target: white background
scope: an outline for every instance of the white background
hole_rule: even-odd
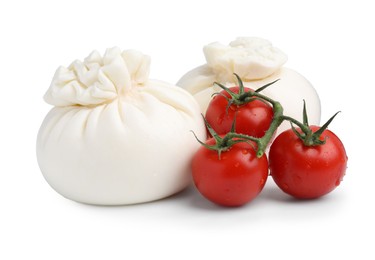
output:
[[[375,71],[374,8],[370,5],[373,1],[239,1],[235,0],[225,1],[142,1],[41,1],[2,1],[0,5],[0,152],[0,259],[151,259],[157,257],[165,259],[320,259],[374,259],[374,173],[373,130],[369,127],[373,120],[371,89],[374,89]],[[347,174],[338,189],[322,199],[311,201],[296,201],[281,193],[270,178],[260,197],[244,207],[232,209],[220,208],[203,199],[192,187],[177,195],[164,200],[140,205],[116,207],[101,207],[84,205],[67,200],[52,190],[42,177],[36,161],[35,146],[37,131],[50,106],[44,103],[42,98],[58,65],[69,65],[75,58],[83,59],[94,49],[104,52],[106,48],[116,46],[140,50],[152,56],[151,77],[175,83],[187,71],[205,62],[202,50],[203,45],[216,41],[227,43],[238,36],[256,36],[268,39],[290,57],[286,66],[298,71],[310,80],[320,94],[324,121],[337,111],[342,111],[330,127],[344,142],[349,158]]]

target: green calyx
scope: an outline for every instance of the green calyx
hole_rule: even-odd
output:
[[[309,125],[308,120],[305,100],[303,100],[304,104],[303,105],[303,123],[302,123],[298,121],[293,118],[287,116],[283,116],[283,119],[287,120],[291,123],[291,127],[293,131],[304,144],[306,146],[316,146],[325,144],[326,140],[321,138],[322,133],[327,129],[329,125],[340,111],[336,112],[326,123],[317,130],[314,133],[311,129]],[[301,132],[300,132],[295,128],[293,124],[297,125],[301,130]]]
[[[266,88],[277,82],[279,79],[276,80],[261,87],[254,91],[250,90],[245,91],[245,89],[242,81],[240,77],[235,73],[234,74],[237,79],[239,89],[238,93],[233,92],[231,89],[217,82],[213,83],[218,86],[222,89],[226,91],[230,96],[230,98],[226,97],[228,96],[223,95],[224,98],[226,98],[228,102],[227,109],[232,105],[235,105],[240,106],[248,103],[256,99],[260,99],[253,93],[258,93],[265,89]],[[221,93],[215,93],[212,95],[222,95]]]
[[[325,140],[321,140],[321,136],[335,117],[339,112],[335,113],[324,125],[314,132],[313,132],[309,126],[305,100],[304,99],[303,112],[303,121],[302,123],[291,117],[283,115],[283,108],[280,102],[274,100],[260,93],[259,92],[277,82],[279,79],[265,85],[254,91],[245,91],[243,83],[238,75],[234,74],[238,81],[239,89],[239,93],[235,93],[228,88],[218,83],[214,83],[226,91],[230,96],[230,98],[224,96],[228,102],[226,112],[231,105],[242,105],[256,99],[271,104],[273,108],[273,118],[269,127],[262,138],[258,138],[242,134],[236,133],[235,126],[236,118],[234,118],[230,132],[223,136],[219,136],[208,123],[203,115],[202,115],[208,130],[211,135],[215,140],[215,144],[209,145],[199,140],[193,131],[193,133],[198,142],[207,149],[217,151],[219,158],[221,157],[221,153],[227,151],[235,144],[242,142],[246,142],[252,145],[256,142],[256,154],[258,158],[263,156],[275,133],[280,125],[286,120],[290,122],[293,131],[303,142],[305,146],[315,146],[325,144]],[[293,125],[297,125],[302,131],[298,131]],[[223,95],[220,93],[214,93],[217,94]]]
[[[248,141],[257,141],[257,138],[242,134],[239,134],[235,132],[235,124],[236,122],[235,117],[232,124],[230,132],[228,133],[223,137],[219,136],[215,131],[209,124],[203,115],[202,116],[208,130],[211,135],[215,140],[215,144],[211,145],[209,145],[205,143],[198,139],[194,132],[193,133],[196,139],[201,145],[210,150],[213,150],[218,152],[219,160],[221,157],[221,153],[228,150],[235,144],[243,142],[247,142],[252,145],[253,144]]]
[[[283,120],[283,108],[279,102],[275,101],[260,93],[258,93],[279,80],[276,80],[263,86],[255,91],[245,91],[244,88],[243,83],[239,76],[235,74],[237,78],[239,86],[239,94],[233,92],[228,88],[220,84],[216,83],[227,92],[232,97],[228,101],[227,111],[232,104],[241,105],[256,99],[270,103],[273,107],[273,112],[274,116],[270,126],[262,138],[258,138],[242,134],[235,133],[235,126],[236,118],[234,118],[230,132],[223,137],[219,136],[203,117],[207,128],[212,137],[216,140],[214,145],[207,145],[201,141],[195,136],[199,143],[208,149],[217,151],[220,158],[222,152],[229,150],[232,145],[242,142],[247,142],[253,145],[250,141],[255,142],[257,146],[256,153],[258,158],[262,157],[275,132]]]

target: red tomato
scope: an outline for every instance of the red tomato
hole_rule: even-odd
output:
[[[235,144],[227,151],[221,152],[220,160],[217,151],[210,150],[202,146],[195,155],[192,161],[192,172],[194,183],[201,194],[209,200],[220,205],[227,206],[240,206],[252,200],[258,195],[265,185],[268,175],[268,161],[265,155],[260,158],[256,158],[256,152],[253,145],[243,142]],[[212,138],[205,142],[210,145],[215,144],[215,140]]]
[[[254,100],[242,105],[236,105],[232,104],[228,109],[228,101],[225,97],[231,98],[227,91],[223,90],[218,94],[213,97],[207,109],[205,117],[210,126],[219,134],[225,134],[230,132],[234,118],[236,116],[236,123],[235,128],[237,133],[246,134],[255,137],[262,137],[268,129],[271,123],[273,116],[273,110],[272,106],[265,102],[258,100]],[[239,93],[239,87],[233,87],[229,89],[235,93]],[[252,90],[248,88],[244,88],[246,92]]]
[[[325,144],[314,146],[305,146],[291,129],[283,132],[277,137],[271,146],[269,154],[270,170],[271,175],[277,185],[286,193],[300,199],[313,199],[324,195],[335,189],[341,182],[345,174],[347,166],[347,157],[345,149],[341,141],[335,134],[328,130],[324,130],[321,136],[321,140],[326,140]],[[318,126],[309,126],[314,131],[318,130]]]

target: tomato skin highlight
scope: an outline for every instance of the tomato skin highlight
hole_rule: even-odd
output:
[[[345,174],[347,166],[347,156],[344,146],[339,138],[332,132],[326,129],[321,136],[321,140],[326,140],[326,144],[315,146],[305,146],[302,142],[291,129],[289,129],[280,134],[274,141],[271,146],[269,154],[270,173],[277,186],[286,193],[300,199],[312,199],[320,197],[327,194],[335,189],[341,182]],[[309,126],[314,131],[319,130],[318,126]]]
[[[237,133],[246,134],[255,137],[262,137],[268,129],[271,123],[273,116],[273,110],[272,106],[265,102],[258,100],[254,100],[241,106],[231,105],[227,110],[228,100],[224,97],[231,98],[227,91],[223,90],[218,94],[213,97],[207,109],[205,117],[210,126],[219,134],[225,134],[230,132],[234,118],[236,116],[236,123],[235,128]],[[235,87],[229,89],[235,93],[239,93],[239,86]],[[244,88],[245,92],[246,92],[252,89]]]
[[[260,158],[256,158],[256,153],[254,149],[255,143],[253,146],[244,142],[235,144],[227,151],[221,153],[220,160],[217,151],[210,150],[202,146],[194,156],[192,162],[192,172],[194,183],[200,193],[209,200],[217,204],[224,206],[234,207],[243,205],[254,199],[262,190],[266,182],[268,175],[268,161],[265,155]],[[215,139],[211,138],[206,143],[211,145],[215,143]]]

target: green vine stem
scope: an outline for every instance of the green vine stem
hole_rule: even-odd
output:
[[[325,140],[321,140],[320,136],[339,112],[335,113],[324,125],[314,132],[309,127],[305,100],[302,101],[304,102],[303,109],[303,121],[302,123],[293,118],[283,114],[284,110],[280,102],[274,100],[260,93],[258,93],[279,80],[269,83],[254,91],[252,90],[244,91],[243,82],[237,74],[234,74],[237,78],[239,86],[239,94],[233,92],[228,88],[216,82],[214,83],[226,91],[231,97],[231,99],[228,98],[228,106],[235,105],[239,106],[246,103],[250,102],[256,98],[271,104],[273,108],[273,118],[269,127],[263,136],[264,137],[258,138],[243,134],[239,134],[235,132],[235,118],[234,120],[231,131],[223,137],[219,136],[203,117],[208,130],[217,143],[213,145],[207,145],[201,141],[195,136],[199,143],[200,143],[208,149],[217,151],[220,159],[221,152],[229,150],[232,145],[241,142],[254,141],[257,145],[257,158],[263,156],[267,147],[278,128],[284,121],[289,121],[294,132],[303,142],[307,146],[313,146],[325,144]],[[293,125],[294,124],[300,128],[301,132],[297,131]]]
[[[231,132],[226,135],[223,139],[229,139],[237,138],[246,140],[250,140],[256,142],[257,146],[257,157],[261,157],[264,153],[274,134],[283,121],[284,120],[283,109],[282,105],[278,102],[266,96],[255,91],[249,91],[242,94],[243,101],[246,98],[251,98],[255,97],[261,99],[270,103],[273,107],[273,113],[274,115],[271,123],[268,129],[265,133],[262,138],[257,138],[250,136],[242,134]]]

